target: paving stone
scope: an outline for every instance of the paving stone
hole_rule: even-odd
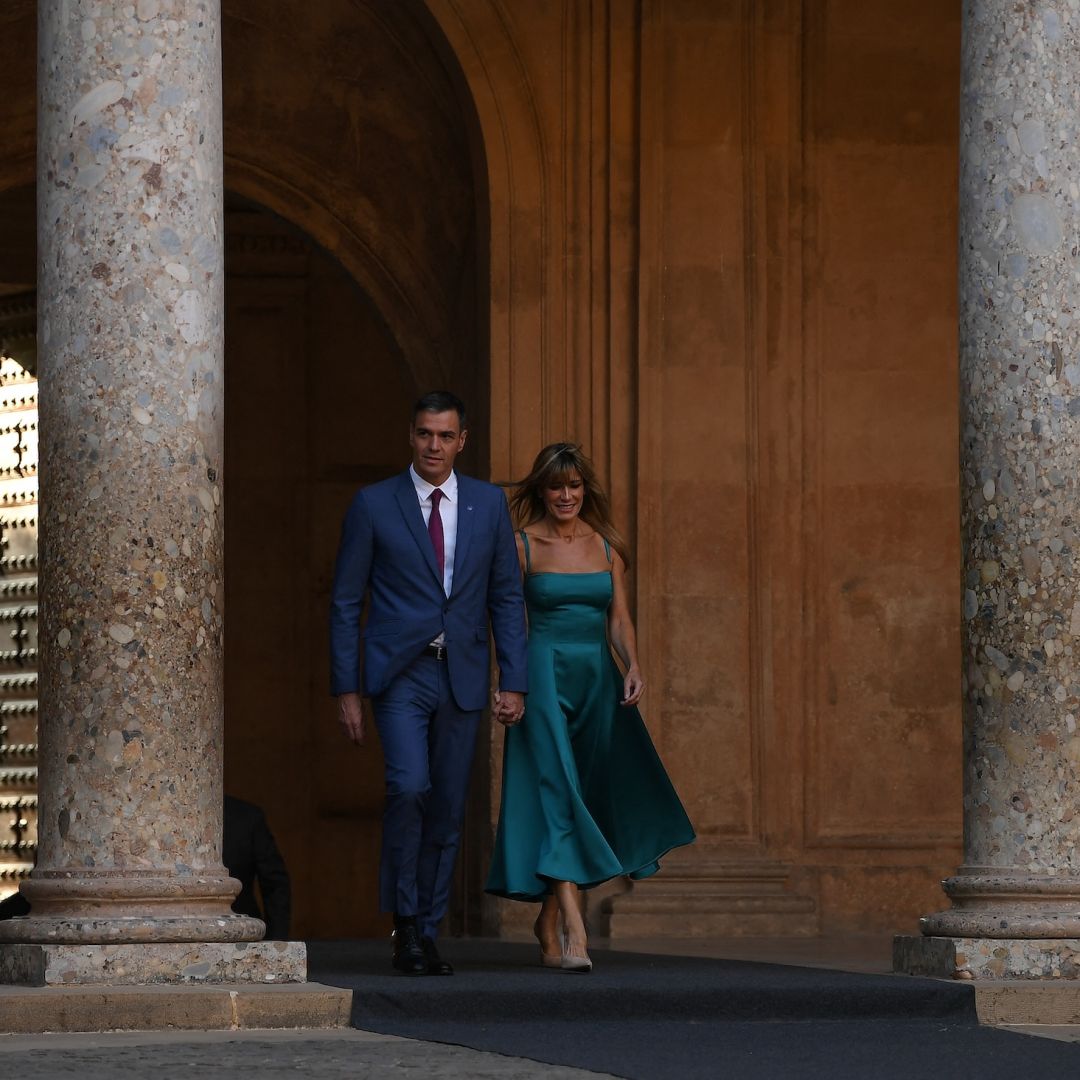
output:
[[[17,1076],[22,1080],[43,1080],[54,1077],[79,1076],[81,1080],[109,1080],[150,1075],[249,1076],[270,1080],[279,1077],[314,1076],[331,1080],[362,1077],[366,1080],[400,1080],[405,1077],[521,1080],[579,1080],[607,1075],[447,1045],[351,1031],[322,1035],[292,1033],[276,1035],[272,1033],[138,1036],[119,1034],[108,1036],[62,1036],[6,1039],[0,1050],[0,1074]]]

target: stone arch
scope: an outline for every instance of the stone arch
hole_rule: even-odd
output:
[[[474,195],[466,106],[455,91],[453,65],[431,37],[419,0],[390,5],[374,0],[323,0],[317,5],[291,3],[269,7],[246,0],[223,0],[225,188],[266,207],[303,230],[347,269],[382,313],[417,386],[460,385],[467,397],[475,391],[477,218],[483,211]]]
[[[377,254],[368,236],[343,222],[325,205],[309,197],[286,179],[272,174],[235,155],[225,153],[225,188],[262,205],[285,220],[299,227],[342,264],[383,314],[401,351],[403,359],[417,386],[436,386],[451,382],[444,357],[433,355],[423,315],[413,302],[414,290],[406,287]]]
[[[320,5],[275,4],[272,27],[265,9],[251,0],[223,0],[225,46],[245,62],[227,66],[224,86],[226,134],[225,188],[261,205],[304,232],[340,264],[383,314],[413,381],[422,388],[446,382],[463,388],[466,399],[487,389],[477,414],[490,413],[493,422],[480,424],[480,469],[502,479],[518,473],[537,444],[547,338],[547,206],[539,115],[514,38],[495,3],[483,4],[461,19],[452,6],[439,17],[417,0],[388,5],[375,0],[320,0]],[[310,117],[294,95],[271,107],[266,94],[290,57],[301,66],[325,44],[332,50],[325,64],[338,74],[333,89],[322,68],[312,73],[314,108],[344,102],[354,110],[336,133],[343,144],[370,136],[354,118],[371,115],[389,137],[396,133],[425,147],[426,162],[439,161],[457,109],[463,118],[471,176],[453,166],[443,177],[428,167],[416,184],[440,183],[418,225],[391,183],[370,190],[344,153],[335,158],[335,143],[288,145],[294,132],[307,137],[326,115]],[[442,60],[425,93],[437,112],[429,125],[411,130],[371,76],[352,78],[347,66],[373,55],[371,29],[382,31],[395,63],[412,51]],[[19,136],[0,170],[0,189],[33,182],[35,174],[33,60],[23,93],[9,111]],[[327,492],[313,499],[319,523],[334,517],[338,488],[375,477],[340,469],[326,471]],[[369,811],[342,796],[328,819],[340,825],[341,835],[326,830],[326,843],[356,842],[356,824]],[[231,457],[232,507],[245,507],[238,490],[251,502],[260,493],[244,482],[236,453]],[[33,5],[27,0],[13,0],[26,17],[17,26],[20,49],[32,58]],[[440,232],[438,199],[448,196],[455,221],[471,214],[468,227]],[[461,280],[480,276],[479,291],[455,291]],[[326,701],[321,693],[308,707],[322,722]],[[461,342],[454,334],[471,320],[475,338]],[[243,738],[244,724],[230,719],[229,738]],[[407,159],[399,174],[417,176],[415,159]],[[268,137],[268,108],[281,109]],[[313,547],[329,546],[320,524]],[[301,40],[308,51],[290,54]],[[271,53],[254,58],[266,42]]]
[[[358,762],[344,754],[326,687],[323,628],[340,520],[356,488],[401,469],[409,404],[420,391],[449,383],[470,401],[487,378],[477,297],[478,235],[483,202],[474,193],[468,107],[457,93],[452,62],[435,46],[419,0],[329,0],[262,5],[250,0],[223,0],[225,186],[228,194],[255,205],[251,227],[272,238],[288,224],[320,250],[296,255],[295,285],[287,281],[289,259],[276,244],[255,243],[250,267],[227,256],[227,365],[227,427],[232,531],[227,530],[227,601],[233,662],[226,674],[226,780],[232,792],[267,809],[295,880],[297,931],[335,937],[383,932],[367,876],[375,862],[365,857],[328,872],[338,850],[369,852],[377,848],[382,759],[376,746]],[[296,558],[284,543],[261,550],[257,566],[247,554],[261,546],[244,528],[277,513],[300,540]],[[288,432],[288,446],[303,449],[264,466],[261,428]],[[371,305],[341,298],[347,284],[365,294]],[[376,320],[398,352],[374,344]],[[288,646],[316,640],[318,650]],[[479,400],[472,410],[482,420],[486,409]],[[480,471],[476,451],[466,471]],[[313,718],[298,729],[297,715]]]
[[[326,163],[312,156],[287,162],[251,150],[265,133],[256,128],[249,143],[247,124],[226,128],[225,187],[263,205],[303,230],[341,262],[383,313],[417,386],[456,384],[461,377],[461,357],[455,354],[455,328],[447,324],[447,283],[432,279],[439,253],[412,250],[407,237],[394,232],[374,198],[358,197],[345,213],[334,201],[334,185],[326,183]],[[301,30],[320,20],[323,43],[330,40],[339,53],[328,61],[336,74],[348,73],[349,53],[372,27],[400,61],[410,55],[419,40],[408,24],[427,24],[421,32],[445,63],[450,79],[460,78],[459,62],[469,88],[457,96],[468,123],[473,122],[473,101],[463,99],[479,90],[482,140],[474,140],[473,164],[478,188],[486,186],[483,145],[492,147],[491,191],[506,192],[499,206],[500,220],[491,232],[500,269],[491,292],[492,343],[501,365],[492,400],[505,424],[509,358],[513,353],[507,338],[532,339],[535,329],[510,316],[509,293],[500,287],[517,255],[521,269],[514,277],[529,276],[531,260],[507,242],[506,212],[514,205],[527,206],[520,184],[511,183],[511,155],[518,171],[535,174],[530,146],[515,133],[525,130],[517,114],[529,112],[516,101],[501,101],[497,78],[486,80],[477,72],[498,71],[516,55],[508,34],[499,46],[505,56],[488,59],[469,46],[470,36],[499,15],[493,4],[468,17],[470,26],[453,20],[431,21],[422,0],[388,7],[368,0],[325,0],[315,9],[298,5],[266,13],[248,0],[222,0],[226,50],[230,25],[249,42],[268,29],[284,48],[298,47]],[[0,191],[35,182],[35,9],[33,0],[9,0],[0,16],[1,52],[9,78],[9,103],[0,115],[8,142],[0,171]],[[486,230],[486,200],[481,189],[472,208],[482,248]],[[242,101],[237,114],[267,113],[267,101],[256,96]],[[348,86],[330,92],[334,105],[358,97],[364,87]],[[239,75],[227,73],[225,85],[227,127],[230,91],[235,93]],[[420,71],[414,81],[433,84],[431,73]],[[439,24],[446,21],[455,40],[445,39]],[[486,352],[481,341],[471,343],[473,354]],[[479,330],[485,336],[488,312],[484,310]],[[297,57],[293,72],[304,67],[303,57]],[[303,125],[299,111],[287,119]],[[429,93],[438,94],[440,85],[428,85]],[[502,437],[491,440],[494,446],[506,444]]]

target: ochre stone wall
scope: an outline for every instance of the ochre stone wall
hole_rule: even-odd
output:
[[[959,15],[952,5],[813,4],[723,5],[731,16],[718,18],[710,6],[660,3],[647,6],[642,97],[642,312],[640,489],[648,512],[640,539],[646,578],[659,584],[640,596],[650,667],[663,678],[663,696],[650,702],[665,756],[681,777],[705,846],[790,863],[803,891],[816,895],[821,928],[899,926],[938,904],[937,879],[955,863],[961,813],[958,689],[955,276],[955,158]]]
[[[810,97],[805,136],[804,330],[803,534],[805,615],[803,859],[821,867],[821,911],[826,923],[894,924],[941,906],[937,871],[951,872],[961,828],[962,804],[958,576],[958,398],[955,258],[960,5],[926,1],[905,5],[823,4],[803,30],[805,85]]]
[[[516,277],[491,264],[492,311],[525,309],[544,336],[534,365],[492,343],[493,431],[506,409],[511,437],[492,440],[493,469],[518,475],[542,441],[569,436],[587,444],[610,480],[621,520],[636,539],[637,610],[650,689],[646,717],[702,836],[696,849],[675,862],[705,898],[763,865],[786,867],[789,891],[812,900],[817,929],[902,927],[940,903],[937,881],[958,859],[961,819],[957,580],[955,211],[959,6],[776,2],[707,4],[659,0],[591,6],[506,5],[499,33],[487,20],[492,5],[429,3],[460,59],[478,107],[492,177],[502,153],[519,165],[513,183],[535,202],[540,253],[522,241]],[[486,87],[508,55],[519,73],[515,95],[487,104]],[[526,914],[505,903],[488,914],[505,929],[524,930]],[[463,26],[490,28],[485,62],[470,53]],[[498,251],[501,189],[492,180],[492,252]],[[801,911],[792,932],[811,925]]]

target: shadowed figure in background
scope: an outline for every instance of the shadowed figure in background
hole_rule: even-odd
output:
[[[262,810],[254,804],[226,795],[223,810],[223,849],[222,860],[230,875],[240,881],[242,888],[232,906],[233,912],[261,919],[266,923],[266,940],[288,940],[291,911],[291,892],[288,872]],[[262,898],[262,911],[255,893],[256,881]]]

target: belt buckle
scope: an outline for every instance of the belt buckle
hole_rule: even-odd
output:
[[[445,661],[447,651],[445,645],[440,645],[432,643],[428,647],[427,651],[438,661]]]

